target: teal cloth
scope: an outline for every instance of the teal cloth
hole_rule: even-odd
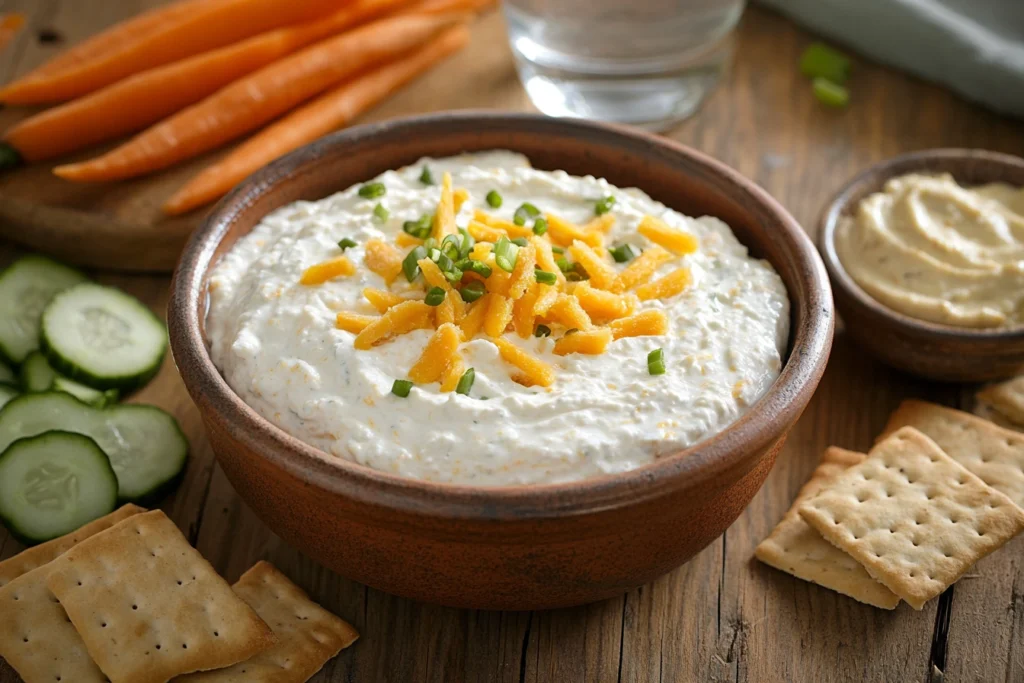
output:
[[[775,9],[815,32],[880,62],[944,85],[967,98],[1002,113],[1024,119],[1024,0],[761,0],[761,4]]]

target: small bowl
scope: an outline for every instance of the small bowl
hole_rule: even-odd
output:
[[[575,605],[609,597],[646,583],[689,559],[725,531],[762,485],[786,436],[807,405],[823,373],[831,345],[834,315],[827,275],[812,243],[792,217],[759,187],[718,162],[673,142],[623,128],[530,115],[462,112],[405,119],[350,129],[301,148],[246,180],[216,207],[185,249],[175,275],[169,311],[171,346],[184,383],[199,409],[218,461],[238,492],[267,525],[303,553],[345,576],[393,594],[452,606],[501,609],[533,609]],[[426,155],[439,156],[491,149],[509,149],[526,154],[537,168],[603,176],[620,187],[639,187],[671,207],[692,215],[713,214],[728,222],[753,253],[771,261],[788,287],[791,303],[791,345],[781,376],[745,416],[711,439],[633,471],[566,484],[496,487],[449,485],[399,477],[329,455],[294,438],[257,414],[232,391],[211,361],[204,336],[208,274],[216,261],[271,210],[300,199],[318,199]]]
[[[971,329],[927,322],[897,312],[873,298],[856,284],[840,262],[835,247],[835,235],[840,218],[852,214],[859,202],[870,194],[880,191],[888,180],[911,173],[936,174],[949,173],[960,185],[969,186],[998,182],[1024,188],[1024,159],[994,152],[969,149],[936,149],[902,155],[867,168],[845,185],[825,209],[820,220],[819,245],[834,290],[835,302],[846,332],[864,349],[889,366],[928,379],[953,382],[978,382],[1006,378],[1024,372],[1024,326],[1002,329]]]

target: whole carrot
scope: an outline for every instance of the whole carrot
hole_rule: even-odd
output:
[[[386,18],[323,41],[278,61],[233,83],[197,104],[148,129],[128,142],[100,157],[80,163],[56,167],[53,171],[60,177],[74,181],[108,181],[134,177],[164,168],[212,149],[252,131],[339,82],[377,64],[391,60],[423,44],[439,32],[463,20],[465,15],[446,14],[436,15],[410,14]]]
[[[3,138],[25,161],[37,161],[51,158],[140,130],[212,94],[224,86],[305,46],[356,25],[403,4],[409,0],[356,0],[352,4],[322,19],[279,29],[255,36],[244,41],[137,74],[85,96],[23,120],[4,133]]]
[[[301,146],[345,125],[450,54],[462,48],[468,40],[469,32],[464,25],[447,31],[420,49],[343,84],[276,122],[248,140],[222,159],[198,174],[164,204],[163,209],[169,215],[181,214],[218,199],[244,178],[271,161]]]
[[[172,15],[152,30],[134,38],[115,33],[117,40],[113,49],[98,51],[91,57],[51,73],[20,80],[0,89],[0,100],[10,104],[33,104],[63,101],[89,93],[133,74],[232,43],[275,28],[318,18],[337,8],[338,0],[207,0],[190,6],[192,11]]]

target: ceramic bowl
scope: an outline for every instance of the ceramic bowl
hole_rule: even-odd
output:
[[[529,115],[467,112],[418,117],[358,127],[322,139],[279,160],[245,181],[218,205],[187,246],[175,274],[168,316],[173,354],[185,384],[201,414],[218,461],[240,495],[272,530],[306,555],[345,576],[387,592],[434,603],[472,608],[529,609],[575,605],[609,597],[643,584],[681,564],[717,538],[738,517],[764,481],[787,434],[808,403],[825,368],[831,344],[834,314],[827,275],[810,239],[788,213],[761,189],[714,159],[664,139],[616,127]],[[754,254],[769,259],[784,280],[792,303],[791,343],[781,377],[745,416],[717,436],[631,472],[568,484],[490,488],[439,484],[398,477],[331,456],[305,444],[266,421],[237,397],[212,364],[204,336],[207,278],[212,265],[270,211],[296,200],[316,200],[418,158],[504,148],[525,154],[537,168],[601,176],[620,187],[640,187],[656,199],[688,215],[716,215],[728,223]]]
[[[902,155],[867,168],[844,186],[826,207],[820,220],[819,245],[834,291],[836,306],[844,324],[844,330],[864,349],[889,366],[932,380],[960,382],[976,382],[1006,378],[1024,372],[1024,328],[980,330],[930,323],[899,313],[877,301],[858,286],[843,267],[835,250],[835,234],[840,219],[853,213],[861,199],[882,189],[887,180],[910,173],[951,174],[959,184],[967,186],[998,182],[1024,187],[1024,159],[988,151],[968,149],[937,149]]]

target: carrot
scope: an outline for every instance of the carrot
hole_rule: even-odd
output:
[[[24,160],[37,161],[51,158],[142,129],[212,94],[226,85],[307,45],[366,21],[409,0],[357,0],[350,5],[324,19],[270,31],[241,42],[137,74],[78,99],[23,120],[4,133],[3,139],[15,148]]]
[[[109,181],[134,177],[164,168],[217,147],[259,127],[348,77],[414,49],[442,30],[462,20],[464,15],[429,15],[411,14],[382,19],[318,43],[272,64],[233,83],[207,98],[141,133],[121,146],[97,158],[55,168],[54,174],[73,181]]]
[[[133,39],[113,33],[114,49],[104,50],[81,62],[47,75],[21,80],[0,90],[0,100],[12,104],[35,104],[68,100],[96,90],[133,74],[236,42],[272,29],[321,17],[337,8],[337,0],[207,0],[192,6],[192,11],[173,16],[158,27]]]
[[[25,23],[25,15],[16,12],[4,15],[0,19],[0,51],[10,42]]]
[[[447,31],[419,50],[347,82],[281,119],[248,140],[218,162],[199,173],[164,204],[163,211],[170,215],[181,214],[218,199],[240,181],[269,162],[346,124],[431,67],[439,61],[465,45],[469,37],[468,28],[461,26]]]

